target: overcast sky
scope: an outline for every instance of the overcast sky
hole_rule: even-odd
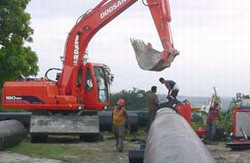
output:
[[[172,19],[171,25],[175,48],[180,51],[180,55],[176,57],[171,67],[160,72],[154,72],[144,71],[140,69],[136,61],[133,49],[129,40],[131,38],[138,38],[150,43],[158,50],[162,50],[161,44],[148,9],[139,1],[132,6],[98,32],[91,41],[88,47],[89,57],[91,61],[105,63],[110,67],[115,79],[111,87],[112,92],[116,92],[124,89],[128,90],[134,87],[147,90],[153,85],[158,86],[158,93],[164,93],[168,90],[158,81],[159,77],[175,80],[181,89],[179,95],[196,96],[210,96],[213,92],[213,87],[216,87],[219,95],[224,96],[233,96],[238,92],[245,94],[250,94],[250,75],[249,71],[250,59],[250,0],[170,0]],[[36,0],[32,0],[29,4],[27,10],[31,15],[31,25],[34,30],[33,40],[35,41],[30,45],[34,51],[38,54],[40,71],[38,77],[44,76],[45,71],[52,67],[62,67],[59,56],[63,56],[65,41],[69,32],[74,25],[77,18],[87,10],[93,8],[100,0]]]

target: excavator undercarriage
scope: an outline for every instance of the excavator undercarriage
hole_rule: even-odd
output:
[[[99,119],[96,111],[81,111],[77,112],[59,111],[55,112],[47,111],[42,111],[33,110],[32,113],[30,123],[30,127],[31,141],[34,143],[44,141],[47,137],[49,135],[79,135],[80,140],[82,140],[90,135],[91,135],[92,139],[98,139],[98,135],[100,134],[99,125]]]

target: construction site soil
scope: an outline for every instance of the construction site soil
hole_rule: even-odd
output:
[[[128,150],[139,149],[142,142],[140,139],[130,138],[125,141],[124,151],[122,153],[117,151],[115,147],[115,140],[110,136],[108,137],[104,137],[104,141],[92,142],[81,142],[76,138],[68,138],[70,137],[62,138],[55,138],[53,137],[48,139],[45,143],[49,147],[51,144],[61,146],[59,147],[65,148],[70,147],[80,151],[80,152],[64,154],[57,160],[49,158],[42,158],[38,155],[34,157],[34,155],[15,153],[11,150],[0,151],[0,163],[34,163],[32,162],[40,163],[65,163],[69,162],[76,163],[127,163],[129,162],[128,155]],[[212,155],[218,163],[250,163],[250,150],[233,151],[229,148],[226,148],[224,143],[220,143],[217,145],[206,145]],[[25,144],[29,144],[29,140],[25,140]]]

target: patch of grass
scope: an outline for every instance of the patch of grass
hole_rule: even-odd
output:
[[[112,137],[113,136],[113,132],[111,131],[112,132],[105,131],[100,133],[105,137]]]
[[[138,137],[142,137],[146,135],[145,128],[146,127],[141,127],[137,129],[137,132],[135,132],[127,133],[126,136],[128,138]]]
[[[145,128],[146,127],[141,127],[137,129],[137,132],[133,132],[127,133],[125,135],[126,138],[130,139],[131,138],[138,137],[142,137],[146,135]],[[101,132],[102,134],[105,138],[110,137],[114,137],[112,130],[111,132],[105,131],[106,132]]]
[[[25,109],[5,109],[1,107],[1,103],[0,105],[0,112],[29,112],[29,110]]]
[[[15,147],[7,149],[10,151],[16,153],[27,155],[32,157],[41,158],[47,158],[61,160],[65,160],[70,161],[70,158],[64,157],[67,156],[73,155],[78,156],[82,156],[90,154],[90,152],[86,150],[82,150],[82,149],[76,147],[66,146],[62,144],[39,144],[41,143],[33,144],[29,142],[25,141]]]
[[[106,159],[101,157],[107,154],[110,159],[116,159],[124,155],[124,158],[127,154],[122,153],[114,157],[113,151],[112,154],[99,152],[105,150],[112,151],[112,147],[110,150],[110,146],[114,147],[115,140],[109,140],[109,138],[113,139],[113,132],[102,132],[103,136],[108,139],[103,142],[98,142],[94,144],[88,142],[84,143],[72,141],[72,143],[68,143],[67,139],[61,138],[61,140],[55,140],[55,137],[49,137],[45,143],[38,143],[34,144],[30,142],[29,138],[26,139],[21,143],[17,146],[6,149],[8,151],[25,155],[36,158],[44,158],[60,160],[70,162],[109,162],[109,161],[102,161]],[[145,135],[144,128],[139,128],[137,133],[126,134],[125,139],[141,138]],[[99,158],[100,157],[98,161],[97,154]],[[90,161],[94,159],[96,161]],[[114,150],[116,152],[115,147]]]
[[[224,141],[219,141],[218,144],[221,145],[225,145],[227,143]]]

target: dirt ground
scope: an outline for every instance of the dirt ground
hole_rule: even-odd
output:
[[[34,158],[27,156],[19,154],[18,154],[4,151],[0,151],[0,162],[3,163],[61,163],[61,161],[49,159],[43,158]]]
[[[7,150],[3,151],[0,151],[0,163],[35,163],[33,162],[40,163],[69,163],[67,162],[74,163],[129,163],[128,155],[128,151],[132,149],[139,149],[140,147],[141,141],[131,141],[132,138],[124,141],[124,148],[122,153],[117,151],[115,145],[115,141],[113,137],[104,137],[104,141],[92,142],[83,142],[79,141],[78,137],[71,137],[67,136],[65,137],[58,137],[60,138],[52,137],[48,138],[46,142],[47,145],[52,144],[57,144],[64,147],[73,147],[81,150],[81,154],[78,153],[69,155],[65,155],[62,160],[56,160],[45,158],[34,158],[20,154],[13,153]],[[25,140],[28,141],[30,140]]]
[[[222,144],[216,145],[206,145],[209,150],[211,154],[215,159],[217,163],[250,163],[250,149],[246,150],[237,151],[233,150],[230,149],[232,148],[227,148],[223,142]]]
[[[134,149],[139,149],[141,141],[130,141],[135,139],[131,138],[125,141],[125,145],[124,150],[122,153],[116,151],[114,138],[110,137],[105,137],[105,141],[93,142],[81,142],[76,139],[61,138],[59,139],[52,138],[48,140],[47,144],[53,143],[57,143],[62,146],[67,147],[65,146],[75,147],[84,151],[88,151],[80,155],[65,155],[63,160],[56,160],[44,158],[32,158],[32,157],[5,151],[0,152],[0,163],[34,163],[32,162],[40,163],[68,163],[66,162],[78,163],[129,163],[128,155],[128,151]],[[219,163],[250,163],[250,150],[237,151],[233,151],[229,148],[226,148],[224,144],[220,143],[219,145],[207,145],[207,147],[215,159]]]

